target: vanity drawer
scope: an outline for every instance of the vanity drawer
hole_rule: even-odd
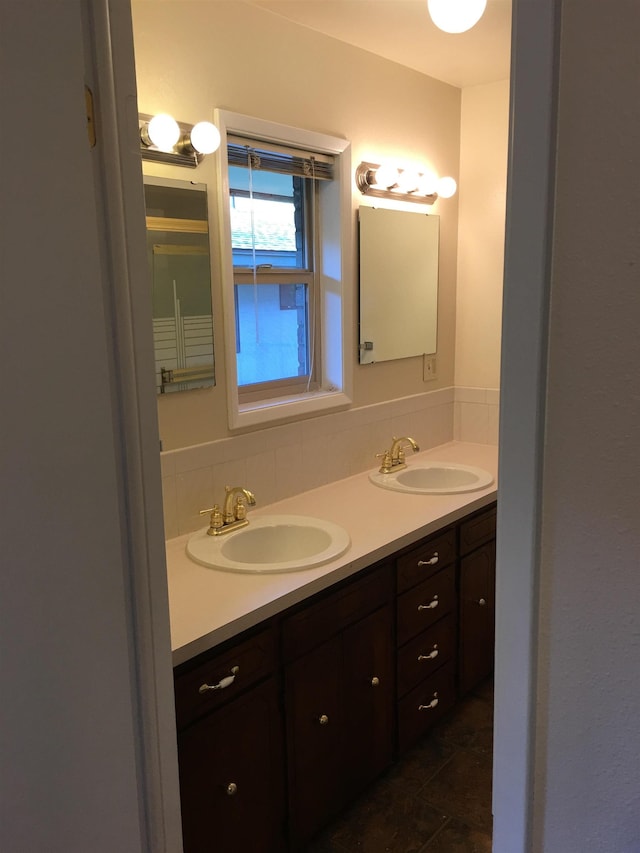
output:
[[[398,558],[397,563],[397,578],[398,592],[401,593],[409,589],[453,562],[456,556],[455,530],[453,528],[445,532],[429,538],[425,540],[409,552]]]
[[[182,729],[204,714],[224,704],[274,671],[276,666],[276,641],[274,628],[270,626],[260,632],[249,637],[218,653],[214,651],[210,659],[176,675],[174,681],[177,727]],[[204,685],[214,686],[221,685],[216,689],[204,689]]]
[[[398,646],[402,646],[406,642],[429,628],[444,616],[455,611],[456,600],[455,583],[455,566],[452,565],[432,576],[422,583],[397,598],[397,640]]]
[[[495,538],[496,534],[496,525],[497,509],[495,504],[489,508],[479,513],[460,524],[460,554],[464,555],[483,544]]]
[[[454,664],[450,663],[440,669],[404,697],[398,704],[398,747],[401,753],[410,746],[448,711],[452,708],[456,700]]]
[[[437,623],[401,648],[398,653],[397,686],[397,694],[399,698],[403,696],[425,678],[430,676],[443,665],[455,658],[456,646],[456,621],[453,613],[440,619]]]
[[[282,627],[282,640],[283,656],[286,663],[299,657],[327,639],[390,601],[393,595],[393,575],[391,563],[385,563],[360,579],[353,580],[344,588],[321,598],[283,620]]]

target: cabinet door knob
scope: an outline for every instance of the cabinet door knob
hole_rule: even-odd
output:
[[[428,604],[419,604],[417,609],[420,611],[429,609],[431,610],[436,608],[439,604],[438,595],[434,595],[433,600]]]
[[[319,724],[324,726],[328,724],[329,722],[329,718],[326,714],[322,714],[318,719]]]
[[[429,654],[418,654],[418,661],[430,660],[434,659],[439,655],[439,651],[437,645],[438,644],[434,644],[433,649]]]
[[[205,683],[200,686],[198,692],[201,694],[211,691],[225,689],[231,685],[235,680],[236,676],[239,672],[239,666],[235,666],[231,668],[231,674],[221,679],[216,685],[210,685]]]
[[[376,676],[375,676],[371,679],[370,683],[372,687],[376,687],[380,685],[380,679]]]
[[[418,706],[418,710],[421,711],[434,709],[439,703],[438,697],[438,693],[434,691],[434,697],[430,703],[425,705],[421,704]]]
[[[439,561],[439,552],[434,552],[433,556],[426,561],[420,560],[416,563],[419,567],[426,566],[431,566],[436,565]]]
[[[487,603],[485,599],[484,598],[480,598],[477,603],[479,604],[477,605],[484,607],[486,604]]]
[[[238,788],[236,783],[232,782],[231,782],[229,783],[228,783],[225,790],[226,790],[227,795],[232,796],[234,796],[237,792]]]

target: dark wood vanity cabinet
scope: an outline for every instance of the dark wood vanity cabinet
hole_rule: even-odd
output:
[[[458,697],[475,687],[493,668],[496,509],[494,504],[450,525],[373,568],[365,570],[228,643],[175,669],[176,708],[185,853],[274,853],[303,850],[314,834],[391,764],[395,751],[403,752],[454,705]]]
[[[476,686],[492,672],[494,659],[495,613],[495,541],[496,511],[495,506],[462,522],[460,526],[459,607],[458,688],[459,695],[464,695]]]
[[[271,853],[285,849],[285,784],[283,732],[279,685],[276,676],[276,635],[271,626],[215,654],[194,666],[186,665],[176,670],[175,685],[179,767],[184,853]]]
[[[424,540],[397,558],[397,735],[399,752],[403,751],[455,704],[456,624],[457,620],[456,567],[456,529],[450,528]]]
[[[393,752],[393,704],[394,696],[392,580],[392,564],[385,564],[344,588],[284,619],[282,628],[283,646],[286,662],[284,672],[287,731],[289,795],[289,827],[292,849],[299,850],[338,811],[381,773],[391,763]]]

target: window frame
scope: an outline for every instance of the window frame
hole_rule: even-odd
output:
[[[347,140],[219,109],[215,113],[215,120],[221,134],[218,162],[218,194],[225,351],[225,366],[229,428],[235,430],[271,422],[293,420],[349,406],[351,402],[351,363],[348,356],[352,349],[353,288],[346,285],[353,280],[353,261],[351,217],[351,167],[350,144]],[[283,380],[267,384],[270,390],[263,395],[259,386],[238,386],[236,356],[235,280],[242,273],[252,276],[251,268],[234,268],[231,244],[227,136],[242,135],[258,140],[330,154],[335,157],[335,176],[333,181],[321,181],[317,194],[317,245],[315,249],[314,266],[317,311],[311,313],[310,322],[315,324],[316,347],[315,388],[306,391],[306,378],[302,391],[297,381]],[[287,273],[287,268],[274,269],[269,274]]]

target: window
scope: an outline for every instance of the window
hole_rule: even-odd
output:
[[[216,116],[223,138],[220,161],[222,247],[224,251],[223,286],[229,414],[231,428],[285,419],[348,404],[344,359],[346,318],[350,311],[345,294],[347,259],[351,262],[349,216],[349,167],[347,141],[220,111]]]

